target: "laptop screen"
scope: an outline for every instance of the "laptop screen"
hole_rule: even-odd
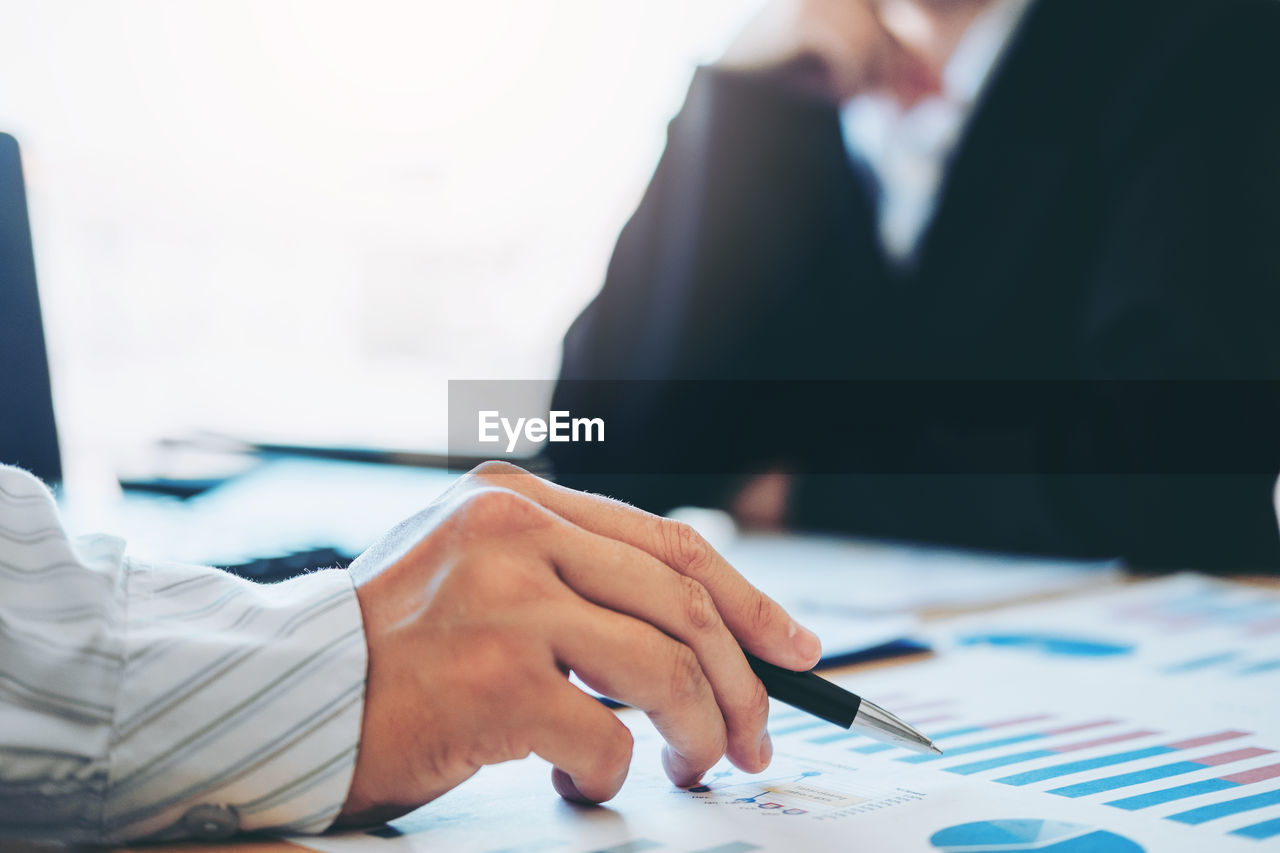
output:
[[[61,481],[62,471],[53,407],[47,355],[38,294],[25,190],[18,146],[14,137],[0,133],[0,463],[17,464],[53,485]]]

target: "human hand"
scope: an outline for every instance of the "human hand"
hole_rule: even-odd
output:
[[[629,767],[633,737],[616,715],[566,680],[570,669],[593,688],[645,711],[667,742],[662,763],[676,785],[691,786],[724,755],[744,771],[757,772],[767,767],[773,750],[766,731],[767,695],[742,655],[742,648],[777,665],[805,671],[820,658],[819,640],[741,577],[692,528],[609,499],[567,490],[504,463],[486,463],[460,479],[439,501],[393,530],[351,566],[364,622],[369,658],[363,724],[354,777],[340,821],[347,823],[389,819],[436,798],[487,765],[537,754],[554,765],[553,783],[562,796],[580,802],[601,802],[617,794]]]
[[[791,475],[777,469],[753,476],[730,498],[729,511],[735,521],[742,527],[749,530],[781,530],[784,526],[794,485]]]
[[[859,94],[875,90],[886,90],[907,105],[940,90],[940,70],[899,37],[903,34],[885,24],[877,0],[770,0],[742,31],[715,65],[731,70],[763,72],[793,67],[816,71],[818,93],[840,103]]]

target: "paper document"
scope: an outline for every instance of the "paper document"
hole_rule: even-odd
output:
[[[602,808],[580,808],[560,801],[550,789],[548,766],[536,758],[488,769],[436,802],[384,828],[305,841],[322,851],[609,851],[714,851],[720,853],[777,850],[995,851],[1050,849],[1056,853],[1262,850],[1280,842],[1280,599],[1267,593],[1182,578],[1128,587],[1056,606],[1011,609],[989,620],[957,620],[944,652],[934,659],[849,676],[841,683],[908,719],[936,740],[944,756],[923,756],[875,742],[777,704],[770,723],[776,758],[767,772],[753,777],[722,763],[691,791],[674,788],[659,769],[659,739],[641,713],[622,713],[637,737],[631,775],[620,796]],[[981,627],[1007,633],[1008,641],[969,641]],[[1033,629],[1048,634],[1076,627],[1081,635],[1028,639]]]
[[[777,601],[823,640],[824,658],[838,657],[919,633],[915,613],[928,608],[961,607],[1004,602],[1098,583],[1120,577],[1115,563],[1051,561],[958,550],[876,542],[831,536],[772,534],[747,534],[723,539],[718,546],[726,558],[753,583]]]
[[[1105,592],[1014,608],[935,623],[921,634],[938,650],[983,647],[999,648],[1013,655],[1101,658],[1114,658],[1137,671],[1177,676],[1222,674],[1241,677],[1280,671],[1280,593],[1187,573],[1163,579],[1132,584]],[[1280,702],[1280,679],[1272,696]]]

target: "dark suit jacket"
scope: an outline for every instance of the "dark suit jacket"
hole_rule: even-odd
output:
[[[562,379],[689,379],[1198,380],[1280,379],[1280,7],[1271,0],[1040,0],[1032,5],[977,106],[950,163],[937,210],[910,271],[895,270],[885,260],[874,230],[875,182],[846,156],[835,106],[801,93],[784,75],[754,76],[703,68],[697,73],[650,187],[618,242],[603,288],[565,337]],[[832,448],[807,446],[804,432],[774,421],[731,461],[743,473],[776,463],[801,471],[791,513],[793,525],[984,547],[1083,556],[1123,556],[1143,565],[1280,566],[1269,458],[1253,472],[1188,476],[1103,476],[1095,469],[1037,474],[1031,461],[1020,476],[949,475],[823,476],[821,458]],[[659,511],[682,502],[717,503],[735,486],[734,478],[654,478],[592,472],[567,444],[552,447],[569,484],[608,490]],[[662,398],[618,385],[561,383],[555,406],[629,422],[680,423],[683,413],[663,409]],[[625,454],[627,472],[672,470],[666,460],[724,453],[725,424],[684,422],[679,441],[634,441],[611,452]],[[945,460],[963,451],[968,436],[931,422],[853,452]],[[1011,454],[1036,453],[1038,422],[1021,422],[1015,408],[1000,428]],[[1111,425],[1135,443],[1162,426],[1120,406]]]

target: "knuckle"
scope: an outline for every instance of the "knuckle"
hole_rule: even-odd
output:
[[[671,664],[671,676],[669,685],[671,700],[679,707],[695,702],[703,695],[705,678],[696,654],[687,646],[679,643],[673,652]]]
[[[497,757],[500,762],[522,760],[528,758],[532,752],[532,748],[523,736],[511,735],[503,739],[500,747],[502,751]]]
[[[722,725],[715,733],[712,741],[708,744],[707,757],[705,763],[707,769],[715,765],[718,760],[726,753],[728,746],[728,734],[726,729]]]
[[[508,685],[512,671],[512,647],[499,632],[477,632],[470,637],[466,654],[466,667],[461,670],[471,691],[488,694],[497,685]]]
[[[528,501],[513,491],[497,487],[490,487],[479,490],[468,498],[466,505],[470,511],[482,517],[494,517],[498,519],[504,519],[521,510],[521,506]]]
[[[510,607],[519,603],[543,602],[550,598],[550,572],[538,570],[538,566],[529,560],[513,555],[494,558],[477,567],[476,579],[484,584],[485,598],[489,599],[490,605]]]
[[[721,726],[704,734],[698,741],[685,744],[681,751],[686,760],[696,768],[694,775],[700,775],[710,769],[726,752],[728,745],[728,736],[725,728]]]
[[[774,626],[777,620],[778,608],[766,595],[757,592],[753,594],[753,599],[746,611],[750,630],[754,633],[764,633]]]
[[[516,560],[508,564],[500,581],[505,599],[510,602],[528,606],[545,606],[556,598],[557,588],[554,574],[549,571],[539,570],[528,562]]]
[[[763,729],[767,723],[769,711],[769,698],[764,684],[757,678],[752,678],[743,707],[751,723]]]
[[[465,527],[489,533],[523,530],[546,522],[545,513],[539,506],[521,495],[508,489],[496,487],[487,487],[479,490],[468,496],[460,508],[459,515]]]
[[[460,675],[462,687],[457,693],[460,707],[469,707],[478,718],[491,721],[495,732],[506,730],[508,726],[497,722],[508,708],[538,704],[543,683],[534,674],[540,667],[539,656],[533,653],[527,638],[516,631],[499,631],[476,633],[464,657],[465,671]]]
[[[469,764],[475,767],[492,764],[525,759],[532,753],[532,748],[524,735],[517,731],[502,731],[485,740],[470,757]]]
[[[615,776],[624,768],[629,766],[631,761],[634,743],[634,738],[630,731],[624,726],[615,731],[611,736],[603,739],[596,747],[597,770],[601,776],[608,778]]]
[[[480,558],[463,560],[456,571],[461,599],[467,605],[486,608],[486,615],[497,617],[518,617],[523,613],[532,612],[518,610],[523,605],[546,605],[555,600],[561,589],[556,576],[548,563],[541,559],[524,553],[517,547],[486,549]]]
[[[682,572],[698,573],[711,562],[712,549],[702,536],[689,524],[672,519],[660,518],[656,521],[659,526],[659,540],[669,563]]]
[[[522,478],[532,476],[525,470],[509,462],[498,460],[491,460],[482,463],[471,470],[470,475],[474,478],[484,480],[494,480],[498,478]]]
[[[718,627],[721,623],[721,619],[713,598],[704,585],[692,578],[683,575],[680,582],[684,589],[685,611],[690,624],[697,630],[704,631]]]

